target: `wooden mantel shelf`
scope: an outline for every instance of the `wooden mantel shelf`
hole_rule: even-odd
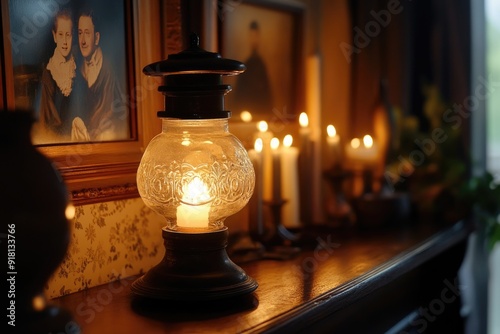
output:
[[[152,301],[135,298],[130,294],[130,284],[136,278],[128,278],[55,299],[54,303],[63,307],[72,313],[85,334],[100,333],[205,333],[278,332],[282,333],[299,332],[346,332],[351,333],[367,331],[373,333],[414,326],[439,328],[440,323],[446,323],[449,329],[451,318],[456,325],[460,304],[459,297],[437,316],[425,317],[417,312],[433,301],[440,298],[442,290],[455,284],[457,270],[462,260],[469,228],[466,224],[458,223],[451,226],[438,228],[427,225],[420,225],[389,231],[351,234],[322,231],[312,246],[304,250],[294,259],[284,261],[262,260],[242,264],[243,269],[259,283],[259,287],[254,294],[235,299],[208,303],[182,303],[166,301]]]

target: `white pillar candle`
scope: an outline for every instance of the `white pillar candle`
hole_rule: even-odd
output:
[[[273,178],[272,201],[278,201],[282,199],[281,196],[281,152],[279,148],[279,138],[272,138],[270,145],[271,146],[273,162],[272,164],[272,168],[273,173],[272,174]]]
[[[377,159],[378,155],[378,148],[372,137],[369,135],[365,135],[362,141],[358,138],[352,139],[350,144],[346,145],[345,149],[346,157],[355,167],[369,167],[375,163]]]
[[[301,154],[308,154],[310,153],[308,147],[310,140],[310,135],[309,122],[307,114],[303,111],[299,116],[299,122],[300,128],[299,132],[301,137]]]
[[[335,166],[339,166],[341,163],[340,139],[339,135],[338,135],[334,126],[332,125],[328,125],[327,128],[327,138],[326,138],[328,146],[328,153],[331,157],[332,165]]]
[[[263,200],[272,200],[272,153],[270,147],[270,142],[273,137],[273,133],[270,131],[268,131],[268,125],[266,121],[259,121],[258,124],[258,131],[255,135],[255,139],[261,138],[263,144],[261,158],[262,156],[263,174]]]
[[[312,154],[313,148],[310,139],[310,134],[309,123],[307,114],[303,112],[299,117],[300,130],[299,131],[301,138],[299,158],[299,179],[300,201],[300,218],[303,224],[309,225],[308,224],[312,223],[313,219],[312,205],[314,200],[313,191],[313,186],[314,172]]]
[[[299,209],[300,203],[298,181],[298,158],[299,152],[297,148],[291,146],[293,142],[293,137],[290,135],[286,135],[283,140],[281,162],[282,198],[288,201],[283,206],[282,216],[283,218],[283,225],[286,227],[300,227],[300,222]]]
[[[310,140],[311,153],[310,157],[309,168],[311,169],[310,182],[311,191],[310,195],[311,199],[311,221],[316,222],[324,221],[324,209],[322,197],[322,188],[323,184],[322,175],[321,121],[322,107],[321,101],[322,85],[322,58],[320,53],[315,53],[308,56],[306,60],[306,71],[305,75],[306,85],[306,109],[309,120],[309,128],[311,129]]]
[[[249,150],[248,153],[253,165],[255,173],[255,185],[254,192],[249,202],[249,232],[256,237],[262,236],[264,234],[263,211],[263,182],[262,155],[263,143],[261,138],[256,138],[254,145],[254,149]]]
[[[361,141],[359,138],[352,139],[350,144],[345,146],[346,157],[350,165],[354,170],[355,174],[353,179],[352,194],[353,196],[357,196],[368,190],[373,190],[373,170],[376,164],[378,156],[378,149],[371,136],[365,135]]]

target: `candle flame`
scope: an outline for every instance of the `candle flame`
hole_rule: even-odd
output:
[[[292,135],[288,134],[284,137],[283,141],[283,145],[286,147],[291,147],[293,142],[293,138]]]
[[[181,202],[190,205],[200,205],[205,204],[211,201],[208,189],[204,182],[196,175],[189,183],[183,187],[184,193]]]
[[[275,150],[279,148],[279,143],[280,143],[278,138],[275,137],[271,139],[270,145],[272,150]]]
[[[240,113],[240,117],[242,121],[248,123],[246,122],[251,122],[253,117],[252,118],[252,114],[248,111],[245,110]]]
[[[355,149],[359,148],[361,144],[361,142],[359,138],[353,138],[351,141],[351,147]]]
[[[266,132],[268,129],[268,125],[266,121],[260,121],[258,124],[258,128],[260,132]]]
[[[329,137],[335,137],[336,135],[336,130],[334,126],[330,124],[330,125],[327,126],[327,133]]]
[[[262,138],[258,138],[255,140],[254,147],[255,151],[260,153],[261,152],[262,152],[263,147],[263,143]]]
[[[299,123],[302,128],[303,126],[303,128],[308,126],[309,122],[307,114],[304,112],[302,112],[299,117]]]
[[[373,145],[373,138],[369,135],[365,135],[363,138],[363,143],[366,148],[371,148]]]

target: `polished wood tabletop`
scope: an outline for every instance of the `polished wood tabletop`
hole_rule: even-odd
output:
[[[134,297],[130,291],[130,285],[137,277],[127,278],[55,299],[52,302],[70,311],[85,333],[209,333],[214,332],[227,333],[279,331],[283,332],[296,331],[306,328],[312,323],[338,311],[369,295],[380,287],[410,271],[426,261],[465,240],[470,230],[462,222],[446,227],[438,227],[427,223],[381,231],[337,231],[324,228],[309,237],[309,241],[295,257],[286,260],[262,259],[239,264],[245,271],[259,283],[258,289],[250,295],[216,302],[192,302],[154,301]]]

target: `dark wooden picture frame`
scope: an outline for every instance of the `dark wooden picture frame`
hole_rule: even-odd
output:
[[[303,66],[303,37],[305,4],[291,0],[282,1],[272,0],[263,1],[255,0],[234,2],[220,6],[218,14],[219,22],[218,36],[221,56],[238,60],[246,64],[247,68],[246,72],[236,77],[231,77],[226,80],[233,88],[233,92],[226,97],[227,109],[233,112],[233,119],[238,119],[239,114],[245,110],[250,112],[255,120],[265,120],[271,124],[286,124],[296,120],[304,103],[303,82],[302,72]]]
[[[175,36],[182,34],[177,23],[175,31],[170,28],[168,23],[164,25],[170,35],[166,43],[162,43],[163,32],[157,28],[161,26],[168,8],[170,17],[181,16],[175,12],[177,1],[170,0],[164,4],[158,0],[145,2],[134,0],[123,0],[126,16],[128,102],[131,118],[131,137],[127,140],[75,143],[60,143],[36,146],[40,151],[51,159],[60,172],[69,190],[74,204],[78,205],[129,198],[138,197],[136,182],[136,171],[144,150],[151,138],[162,130],[155,113],[162,108],[163,100],[161,94],[157,93],[158,79],[143,76],[141,68],[164,57],[163,44],[167,44],[172,51],[180,51],[180,38]],[[12,60],[9,52],[5,52],[5,39],[1,45],[3,49],[0,70],[2,77],[0,85],[2,89],[0,105],[3,109],[15,110]],[[7,3],[2,2],[2,36],[8,34],[9,28]]]

